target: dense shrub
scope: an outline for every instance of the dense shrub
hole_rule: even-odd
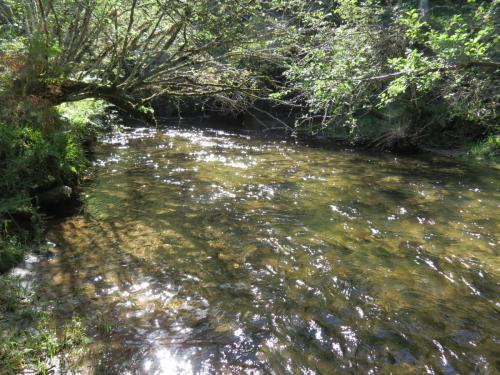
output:
[[[39,184],[43,183],[47,176],[53,176],[59,183],[72,183],[85,166],[85,157],[78,138],[75,134],[64,128],[55,132],[47,133],[29,126],[15,126],[0,124],[0,172],[4,177],[0,183],[0,192],[1,196],[22,194]]]
[[[318,2],[314,13],[305,2],[278,1],[284,12],[292,12],[300,22],[288,20],[286,44],[297,41],[285,66],[285,89],[272,94],[273,98],[285,100],[303,109],[295,123],[307,133],[343,137],[353,142],[393,149],[403,145],[446,148],[458,147],[489,134],[498,134],[498,91],[500,64],[498,60],[498,22],[500,11],[500,1],[431,1],[432,7],[425,12],[416,8],[417,1],[393,2],[337,0],[334,8],[327,2]]]
[[[487,139],[472,146],[469,153],[472,156],[479,159],[483,159],[495,161],[500,161],[500,135],[490,135]]]
[[[22,260],[24,253],[24,248],[17,238],[12,236],[0,235],[0,273],[4,272]]]
[[[0,225],[0,272],[4,272],[23,257],[22,245],[29,237],[33,238],[33,234],[39,226],[40,221],[33,203],[33,197],[37,192],[59,185],[77,186],[80,178],[87,165],[87,160],[84,146],[94,137],[99,124],[95,117],[102,114],[102,104],[87,101],[82,103],[54,108],[31,109],[28,116],[22,113],[17,117],[10,117],[12,121],[8,122],[8,116],[0,116]],[[12,110],[3,109],[12,116]],[[19,238],[17,241],[13,235]]]

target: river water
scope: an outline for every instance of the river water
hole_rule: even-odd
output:
[[[55,223],[47,237],[54,245],[55,256],[38,264],[42,293],[58,303],[53,307],[63,319],[75,314],[85,317],[93,342],[84,363],[90,373],[115,374],[307,374],[364,373],[493,374],[500,370],[500,272],[499,243],[500,171],[464,165],[444,159],[408,158],[312,148],[210,130],[134,129],[105,138],[97,153],[95,178],[84,190],[83,212]]]

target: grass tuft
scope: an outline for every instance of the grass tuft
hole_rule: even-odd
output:
[[[496,161],[500,161],[500,135],[491,135],[483,141],[475,144],[470,148],[469,155],[475,158],[483,160]]]
[[[61,328],[59,327],[49,305],[37,301],[33,290],[24,286],[19,278],[3,275],[0,279],[0,327],[0,374],[5,375],[25,373],[48,374],[52,371],[73,368],[77,367],[78,360],[85,351],[89,341],[86,335],[84,322],[78,317],[73,317]]]

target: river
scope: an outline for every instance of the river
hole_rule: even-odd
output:
[[[494,373],[500,370],[500,271],[499,244],[500,172],[494,169],[463,164],[438,157],[418,158],[321,149],[212,130],[170,129],[132,129],[106,137],[96,152],[94,180],[84,188],[82,212],[54,223],[47,235],[56,255],[36,265],[42,294],[55,302],[54,309],[63,320],[77,313],[88,322],[92,343],[84,362],[90,373],[117,374],[245,374],[423,373],[434,374]]]

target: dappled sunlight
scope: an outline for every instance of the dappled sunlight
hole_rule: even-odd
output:
[[[109,137],[97,155],[97,179],[85,189],[84,213],[56,224],[47,236],[54,243],[56,256],[40,265],[47,295],[66,301],[55,308],[63,318],[77,309],[89,319],[95,342],[87,363],[105,372],[204,374],[216,371],[235,373],[289,372],[298,367],[307,372],[368,371],[374,367],[395,373],[421,371],[429,365],[440,371],[472,371],[479,364],[491,369],[495,367],[497,338],[496,333],[500,267],[498,252],[498,172],[486,169],[473,173],[465,166],[444,161],[355,154],[348,151],[334,152],[213,132],[141,129]]]

